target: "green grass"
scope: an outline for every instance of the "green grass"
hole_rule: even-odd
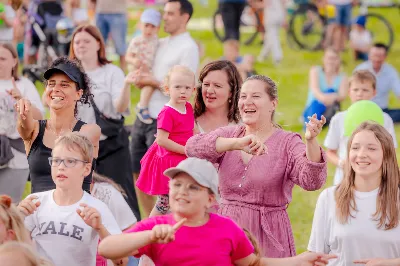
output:
[[[308,72],[311,66],[316,64],[320,64],[322,60],[322,52],[308,52],[291,50],[286,43],[286,39],[282,32],[284,59],[282,63],[279,67],[275,67],[269,62],[256,64],[256,69],[259,74],[270,76],[278,83],[279,101],[277,120],[285,129],[295,131],[301,133],[302,126],[299,121],[306,100],[308,89]],[[306,249],[310,233],[315,204],[320,191],[307,192],[297,187],[293,190],[293,200],[288,209],[293,229],[297,251],[301,252]],[[387,9],[377,10],[373,11],[382,14],[391,22],[396,33],[394,46],[391,51],[388,61],[400,70],[400,61],[396,60],[400,55],[400,46],[398,43],[400,32],[398,25],[399,10],[395,9]],[[194,38],[201,41],[205,47],[206,56],[217,60],[222,54],[222,44],[216,40],[211,31],[192,31],[191,33]],[[195,4],[195,12],[194,17],[211,17],[216,6],[216,0],[209,0],[212,7],[207,9]],[[353,60],[349,54],[343,54],[343,70],[349,75],[357,64]],[[253,46],[243,47],[241,52],[252,54],[256,56],[260,50],[260,45],[253,44]],[[330,164],[328,174],[328,179],[325,187],[331,186],[333,181],[334,168]],[[139,94],[137,89],[132,89],[132,107],[137,103]],[[390,107],[400,107],[397,99],[391,94],[390,103]],[[319,142],[322,143],[327,131],[325,129],[318,138]],[[134,121],[134,113],[126,119],[129,125]],[[134,22],[130,22],[129,31],[133,32],[134,26]],[[400,126],[395,127],[398,138],[400,137]],[[348,100],[342,105],[342,109],[346,109],[349,104]],[[42,92],[44,86],[39,86]]]

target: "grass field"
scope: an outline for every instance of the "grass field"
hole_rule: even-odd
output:
[[[320,64],[322,59],[322,52],[312,52],[295,51],[290,49],[285,42],[284,36],[282,31],[284,55],[284,59],[282,63],[279,67],[274,67],[271,62],[261,63],[257,63],[256,69],[259,74],[270,76],[278,83],[279,101],[277,120],[286,130],[296,131],[300,133],[302,126],[299,119],[303,110],[307,95],[308,87],[308,71],[312,65]],[[293,228],[298,253],[306,249],[310,233],[315,204],[320,191],[312,192],[307,192],[297,187],[293,190],[293,200],[289,207],[289,213]],[[391,51],[388,61],[400,70],[400,61],[396,58],[400,58],[400,46],[398,42],[400,34],[399,19],[399,10],[394,9],[373,10],[383,15],[390,20],[396,33],[394,46]],[[191,31],[192,36],[203,43],[205,47],[206,56],[215,59],[219,58],[222,54],[222,45],[214,37],[211,31]],[[198,18],[211,17],[216,7],[216,0],[209,0],[210,4],[210,8],[205,8],[195,3],[195,9],[194,18]],[[349,75],[357,64],[348,54],[343,54],[343,70]],[[257,55],[261,47],[255,44],[253,46],[243,47],[241,52]],[[329,176],[325,187],[331,186],[334,168],[329,165]],[[138,90],[133,89],[132,98],[132,107],[138,102]],[[392,107],[400,107],[398,101],[392,94],[390,105]],[[326,133],[326,129],[318,138],[319,142],[322,143]],[[129,124],[133,122],[134,114],[126,119]],[[396,132],[399,139],[400,137],[400,126],[396,126]],[[129,31],[133,32],[135,22],[131,22]],[[342,109],[346,109],[349,104],[348,100],[342,105]]]

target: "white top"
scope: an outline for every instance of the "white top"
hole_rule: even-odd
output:
[[[358,212],[353,214],[354,218],[350,218],[348,224],[342,224],[337,221],[335,214],[336,210],[334,197],[335,187],[330,187],[321,193],[317,202],[308,249],[310,251],[337,255],[338,259],[330,260],[329,266],[356,266],[352,262],[355,260],[375,258],[384,258],[389,259],[400,258],[400,226],[394,229],[386,231],[382,229],[377,229],[377,222],[372,219],[373,215],[376,211],[376,202],[379,189],[369,192],[361,192],[355,191],[355,200]]]
[[[0,80],[0,135],[6,135],[8,138],[15,139],[21,138],[17,130],[16,119],[17,119],[16,114],[14,110],[14,105],[16,101],[7,93],[7,90],[11,90],[13,87],[11,80]],[[42,104],[40,96],[34,84],[28,79],[24,77],[20,77],[16,82],[17,87],[23,97],[30,100],[32,104],[40,110],[43,115],[45,111]],[[8,162],[8,167],[14,169],[28,169],[29,167],[26,155],[12,148],[11,149],[15,157]]]
[[[5,24],[5,22],[2,23],[4,24],[0,26],[0,41],[4,42],[13,40],[13,27],[7,27]],[[5,5],[4,7],[4,11],[7,19],[14,19],[16,15],[15,11],[13,9],[10,5]]]
[[[67,206],[60,206],[56,204],[53,198],[54,190],[32,194],[37,196],[41,204],[35,213],[25,218],[25,227],[31,232],[31,236],[35,243],[39,254],[47,258],[57,266],[69,266],[73,265],[86,266],[94,266],[96,263],[96,255],[99,238],[97,231],[87,225],[81,217],[77,214],[76,209],[81,208],[78,204],[83,203],[96,209],[100,212],[103,224],[109,233],[113,235],[122,233],[118,225],[109,209],[104,203],[85,192],[81,200],[73,205]]]
[[[185,32],[177,36],[163,38],[159,40],[159,45],[156,54],[153,67],[153,73],[155,77],[159,82],[163,82],[165,77],[173,66],[178,65],[183,65],[191,69],[196,74],[199,64],[199,52],[197,44],[191,37],[189,33]],[[149,113],[152,118],[156,119],[164,106],[169,101],[169,97],[165,95],[159,90],[155,90],[150,99],[149,106]]]
[[[117,222],[119,227],[122,231],[125,230],[137,222],[137,218],[134,215],[132,211],[124,198],[121,193],[110,184],[108,183],[99,183],[95,182],[92,191],[92,195],[107,205]]]
[[[372,44],[372,38],[371,33],[367,30],[362,31],[360,32],[356,30],[351,30],[350,35],[350,40],[356,47],[360,49],[368,47]]]
[[[328,0],[328,3],[334,5],[346,5],[351,4],[353,0]]]
[[[347,156],[347,145],[349,138],[344,135],[344,125],[345,115],[347,111],[342,111],[344,112],[339,112],[332,117],[327,134],[324,142],[324,146],[328,149],[333,150],[337,150],[338,155],[341,160],[345,160]],[[390,133],[393,138],[395,148],[398,148],[397,141],[393,121],[389,115],[383,112],[384,118],[384,126],[386,130]],[[335,172],[334,183],[336,185],[340,183],[343,177],[343,172],[341,168],[337,167]]]
[[[87,71],[86,73],[92,81],[91,93],[93,94],[93,98],[99,110],[106,116],[116,119],[120,119],[122,115],[129,115],[129,108],[122,114],[117,112],[114,103],[120,96],[123,90],[125,77],[124,72],[118,67],[112,64],[107,64],[92,71]],[[95,113],[93,107],[88,104],[80,104],[78,101],[78,118],[88,124],[96,124]],[[106,139],[106,136],[102,135],[100,140]]]

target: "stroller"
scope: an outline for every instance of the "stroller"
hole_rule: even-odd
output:
[[[23,10],[27,15],[30,28],[28,34],[30,34],[32,46],[33,45],[37,47],[37,62],[33,65],[28,65],[23,68],[22,73],[33,82],[39,81],[43,82],[43,74],[52,62],[60,56],[66,56],[74,28],[73,22],[69,19],[63,17],[63,7],[60,0],[33,0],[28,8],[24,7]]]

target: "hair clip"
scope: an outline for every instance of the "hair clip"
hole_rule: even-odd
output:
[[[0,203],[8,208],[10,208],[12,201],[11,197],[10,197],[7,195],[0,195]]]

